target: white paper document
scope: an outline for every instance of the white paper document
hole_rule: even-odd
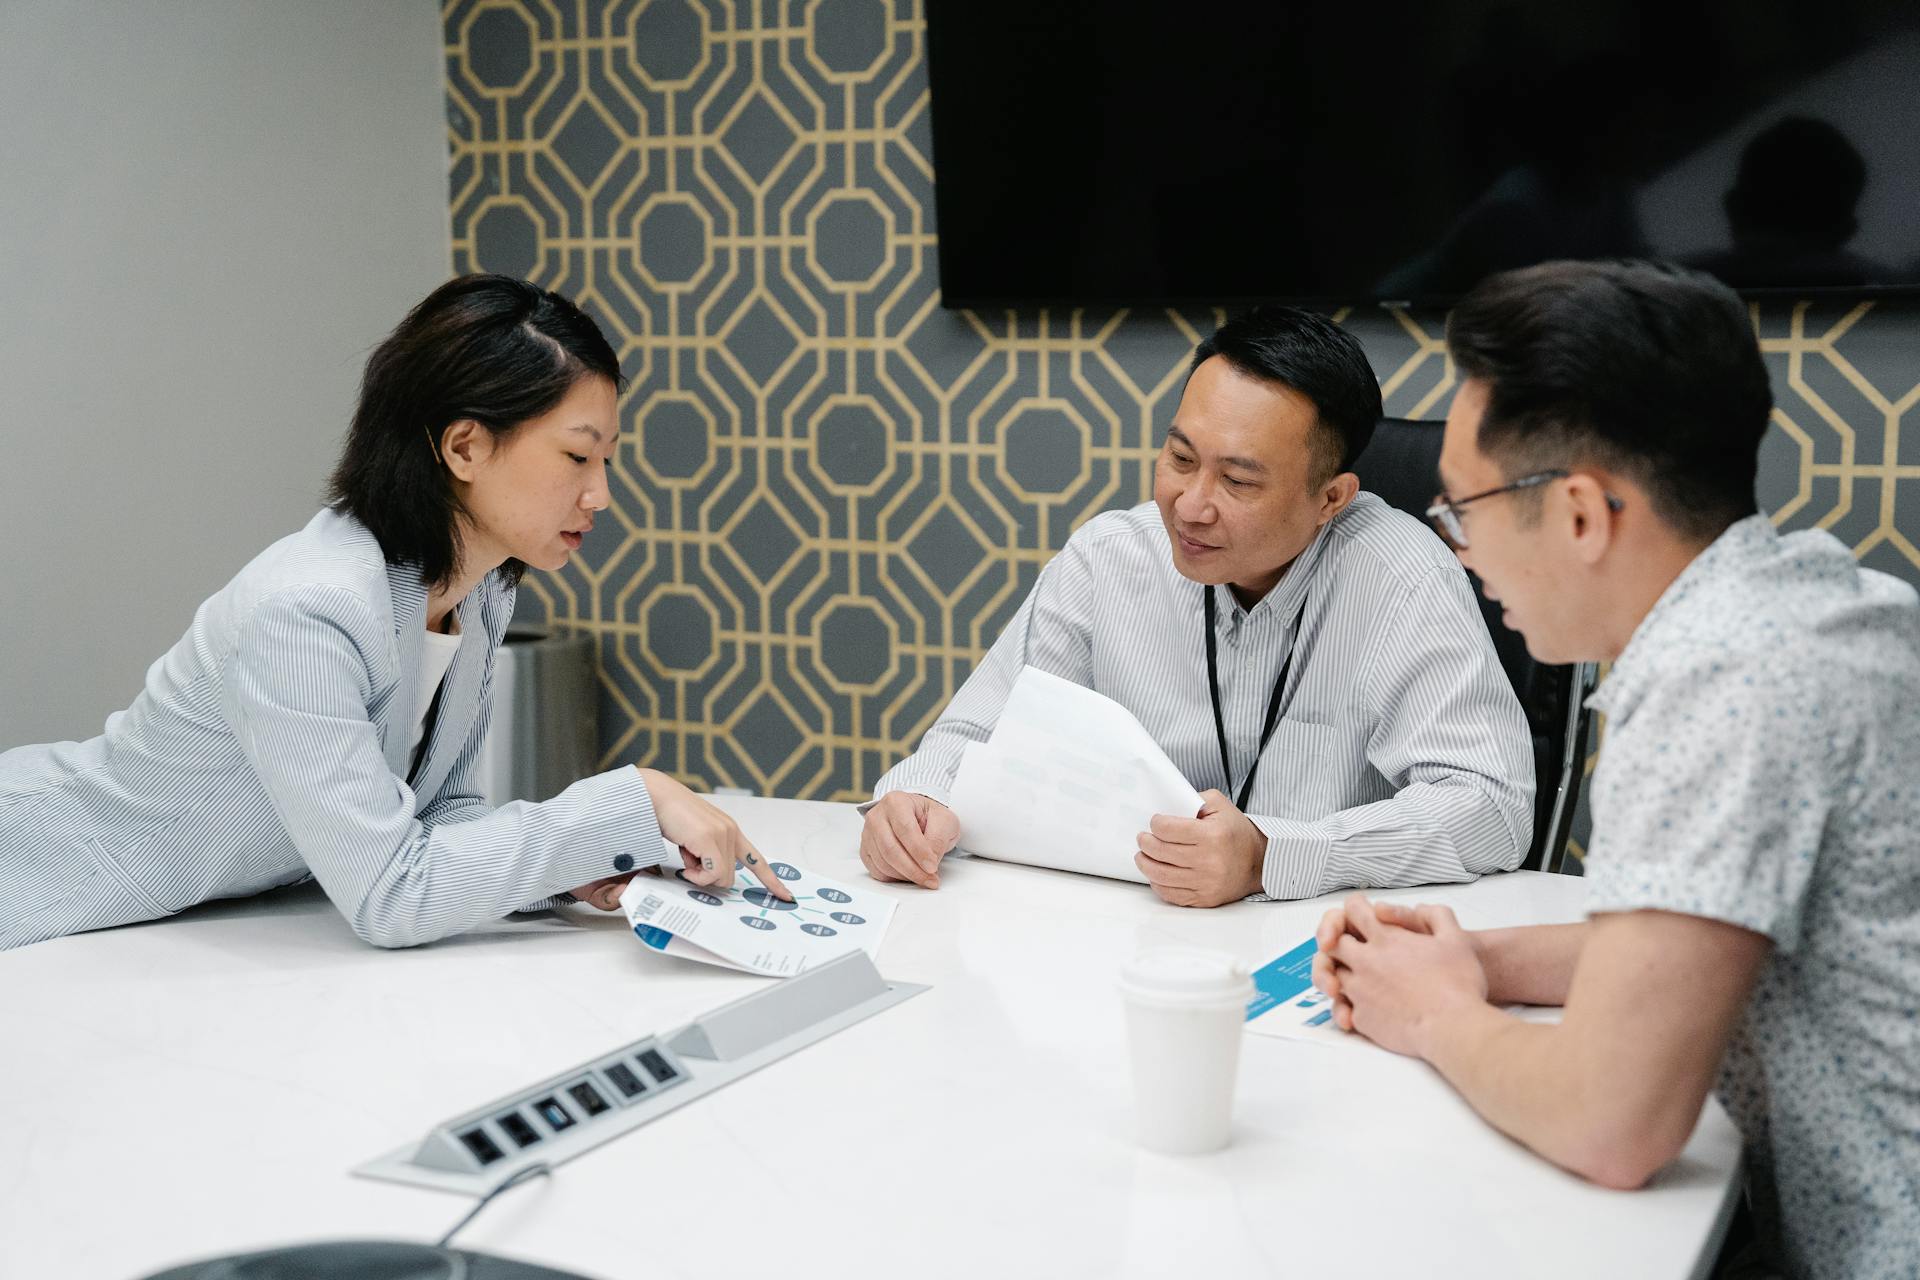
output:
[[[1256,993],[1247,1006],[1246,1031],[1285,1038],[1315,1040],[1330,1044],[1367,1044],[1362,1037],[1351,1036],[1332,1022],[1331,1000],[1312,984],[1311,967],[1317,952],[1316,940],[1310,938],[1253,971]]]
[[[961,825],[960,848],[980,856],[1145,883],[1134,862],[1138,835],[1156,814],[1198,815],[1200,796],[1130,712],[1116,702],[1071,682],[1028,667],[1022,670],[988,742],[967,744],[950,796],[950,806]]]
[[[670,955],[769,976],[785,977],[861,948],[875,959],[897,904],[867,885],[846,885],[777,860],[769,864],[794,896],[794,903],[781,902],[743,870],[732,888],[707,888],[690,882],[683,870],[663,870],[663,876],[637,875],[622,892],[621,903],[638,939],[649,948]]]

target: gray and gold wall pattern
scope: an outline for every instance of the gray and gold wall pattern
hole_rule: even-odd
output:
[[[600,640],[603,757],[658,766],[700,785],[824,799],[856,798],[919,738],[1074,527],[1095,513],[1149,497],[1152,459],[1192,344],[1222,317],[1214,311],[955,313],[938,308],[923,11],[914,0],[453,0],[444,7],[454,269],[516,273],[577,298],[609,333],[629,375],[611,509],[566,571],[525,580],[520,615],[590,630]],[[1825,301],[1754,308],[1780,404],[1762,463],[1761,502],[1784,525],[1829,527],[1869,564],[1920,581],[1920,457],[1899,463],[1900,428],[1920,396],[1920,310]],[[1338,312],[1364,339],[1393,414],[1440,417],[1454,384],[1437,315],[1368,308]]]

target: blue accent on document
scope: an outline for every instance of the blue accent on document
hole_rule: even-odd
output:
[[[1251,1021],[1279,1005],[1295,998],[1312,986],[1311,969],[1313,959],[1317,952],[1317,943],[1311,939],[1271,961],[1252,974],[1257,994],[1248,1002],[1245,1020]]]

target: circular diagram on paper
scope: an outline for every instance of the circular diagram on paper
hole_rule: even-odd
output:
[[[746,927],[765,932],[777,931],[784,912],[804,936],[817,939],[841,938],[844,929],[868,924],[867,917],[845,908],[855,901],[854,895],[836,887],[794,885],[795,902],[784,901],[745,875],[731,886],[702,886],[692,882],[683,869],[672,872],[682,883],[686,899],[706,907],[745,908],[733,917]],[[804,873],[789,863],[769,861],[768,865],[786,882],[804,880]]]

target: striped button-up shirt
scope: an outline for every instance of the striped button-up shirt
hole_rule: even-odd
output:
[[[1234,794],[1253,765],[1276,676],[1291,654],[1287,691],[1245,809],[1268,840],[1261,880],[1267,897],[1292,900],[1353,886],[1387,887],[1462,880],[1518,866],[1532,837],[1533,764],[1530,734],[1459,563],[1429,529],[1364,492],[1324,528],[1268,594],[1247,610],[1226,589],[1215,591],[1219,692],[1232,777],[1223,772],[1208,685],[1201,586],[1178,573],[1158,510],[1152,503],[1097,517],[1077,531],[1043,571],[1032,593],[915,752],[880,778],[874,796],[907,789],[946,803],[965,743],[987,739],[1021,668],[1027,664],[1095,690],[1129,708],[1195,788]]]

